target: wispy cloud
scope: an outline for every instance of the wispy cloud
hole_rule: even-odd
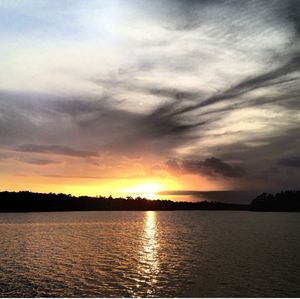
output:
[[[299,91],[300,52],[299,43],[300,5],[298,0],[246,1],[205,0],[171,1],[113,1],[45,1],[41,4],[34,1],[14,1],[0,4],[0,58],[3,71],[0,75],[0,150],[8,151],[12,158],[19,153],[36,155],[26,164],[45,165],[53,159],[52,155],[61,155],[62,159],[75,158],[73,163],[90,163],[92,158],[95,167],[106,167],[107,177],[116,177],[108,161],[114,160],[116,164],[125,156],[131,161],[138,157],[143,165],[168,163],[170,167],[183,173],[239,181],[236,187],[251,188],[260,184],[270,187],[274,185],[293,186],[300,177],[297,161],[300,135]],[[293,180],[282,174],[282,170],[293,175]],[[66,166],[62,162],[60,172]]]
[[[42,165],[49,165],[62,163],[60,161],[56,160],[54,160],[46,158],[24,158],[19,160],[22,162],[27,163],[29,164],[41,166]]]
[[[64,155],[78,157],[93,157],[98,156],[97,152],[73,149],[69,147],[57,145],[50,145],[30,144],[24,144],[16,147],[15,150],[21,152],[38,153],[43,154],[43,153],[47,154],[51,154]]]

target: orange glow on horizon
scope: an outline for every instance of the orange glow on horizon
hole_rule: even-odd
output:
[[[174,198],[170,196],[158,194],[162,191],[201,190],[201,191],[218,190],[226,190],[226,185],[220,182],[195,175],[172,176],[167,174],[160,176],[153,176],[138,178],[102,178],[92,177],[93,173],[90,177],[76,177],[68,176],[62,177],[35,175],[0,175],[1,182],[0,191],[28,191],[46,193],[60,193],[71,194],[75,196],[85,195],[90,196],[101,196],[124,197],[128,196],[137,197],[144,197],[152,200]],[[178,197],[174,197],[175,201]],[[188,197],[183,196],[184,199]]]
[[[138,185],[137,185],[131,188],[128,188],[121,191],[127,194],[131,194],[143,197],[145,197],[152,200],[157,199],[158,195],[158,192],[166,189],[167,188],[160,183],[154,182],[149,182]]]

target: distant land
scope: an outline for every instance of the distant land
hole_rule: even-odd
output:
[[[205,201],[199,202],[177,202],[169,200],[151,200],[139,197],[133,198],[129,196],[125,198],[121,198],[105,197],[101,196],[97,197],[82,196],[76,197],[69,194],[57,194],[51,193],[47,194],[43,193],[35,193],[27,191],[23,191],[19,192],[0,192],[0,212],[27,212],[50,211],[90,211],[113,210],[197,210],[248,210],[248,205],[242,204],[232,204],[217,202],[209,202]]]
[[[125,210],[123,211],[138,210],[142,211],[149,210],[221,210],[244,211],[280,211],[295,212],[300,211],[300,191],[287,191],[278,193],[275,195],[263,193],[255,198],[248,204],[237,204],[209,201],[193,202],[178,202],[167,200],[151,200],[139,197],[133,198],[129,196],[125,198],[116,198],[99,196],[97,197],[82,196],[76,197],[69,194],[41,193],[36,193],[27,191],[13,192],[4,191],[0,193],[0,212],[39,212],[62,211],[90,211]]]
[[[251,203],[249,207],[251,211],[272,211],[299,212],[300,210],[300,191],[289,190],[291,191],[286,191],[278,193],[274,195],[267,193],[263,193],[255,198]]]

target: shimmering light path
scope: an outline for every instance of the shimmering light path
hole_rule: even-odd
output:
[[[0,296],[5,297],[157,297],[279,297],[300,297],[300,228],[299,215],[295,213],[269,213],[194,211],[149,212],[91,212],[0,214],[0,232],[1,236],[0,253]]]

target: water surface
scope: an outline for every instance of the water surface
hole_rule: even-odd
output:
[[[300,213],[262,213],[219,211],[125,212],[104,211],[106,212],[77,212],[0,214],[0,231],[1,235],[0,256],[0,296],[5,297],[36,297],[117,297],[125,296],[156,297],[245,297],[249,296],[254,297],[300,297]]]

